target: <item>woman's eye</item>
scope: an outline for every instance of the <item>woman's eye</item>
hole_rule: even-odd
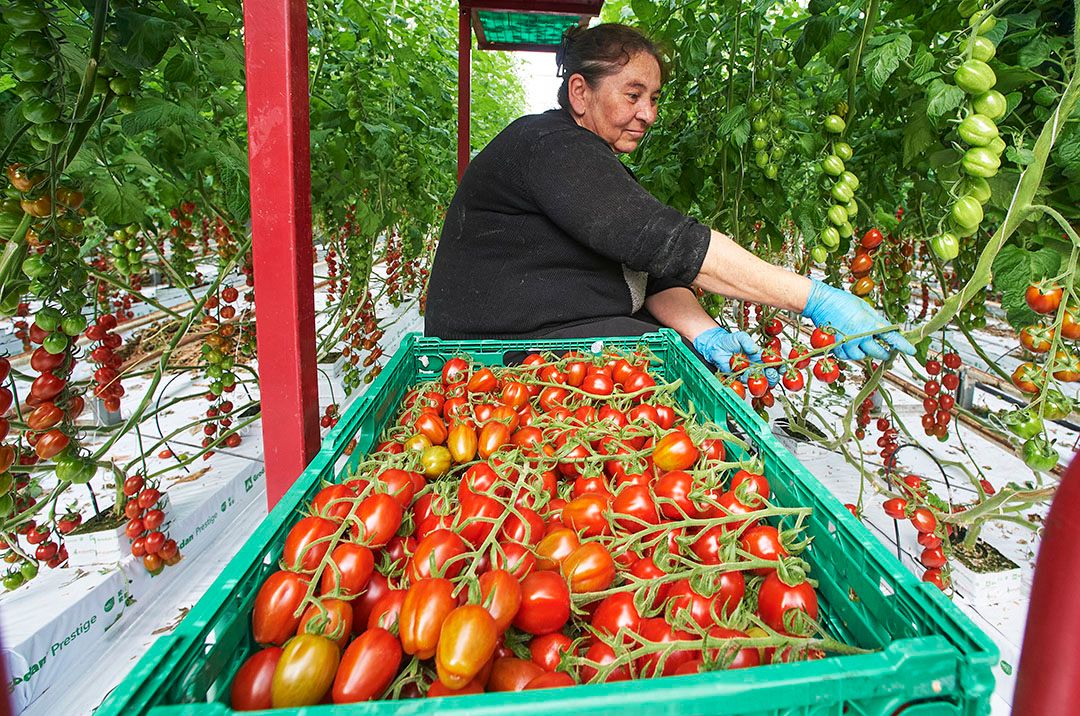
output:
[[[631,101],[635,102],[639,99],[640,95],[635,93],[631,93],[627,95],[631,100]]]

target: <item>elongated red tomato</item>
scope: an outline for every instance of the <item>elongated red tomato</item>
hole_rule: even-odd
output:
[[[436,667],[439,680],[450,689],[460,689],[469,683],[492,658],[500,632],[494,619],[488,611],[479,605],[464,605],[453,610],[443,622],[437,646]]]
[[[448,579],[438,578],[419,579],[408,589],[399,616],[399,634],[404,651],[408,654],[413,654],[422,659],[429,658],[435,654],[442,624],[446,617],[457,605],[453,595],[453,585]]]
[[[599,665],[601,669],[607,667],[616,661],[616,655],[611,646],[601,642],[596,642],[589,647],[585,654],[584,658]],[[611,669],[603,681],[607,683],[627,680],[631,678],[629,671],[629,665],[624,664]],[[591,683],[598,677],[599,671],[597,667],[590,664],[583,664],[580,669],[580,675],[582,683]]]
[[[332,694],[333,702],[339,704],[366,701],[381,695],[394,678],[400,665],[402,652],[399,642],[389,631],[379,628],[369,629],[352,641],[344,653],[333,683]]]
[[[752,556],[760,560],[776,561],[789,554],[782,543],[777,529],[770,525],[757,525],[745,531],[740,538],[740,546]],[[754,568],[752,573],[765,576],[777,568],[771,565]]]
[[[684,470],[689,468],[696,462],[699,453],[690,437],[681,431],[675,431],[669,433],[660,439],[655,445],[652,452],[653,463],[663,471]]]
[[[522,602],[518,612],[513,621],[514,626],[530,634],[539,635],[560,630],[569,618],[570,612],[570,594],[566,583],[559,574],[549,571],[538,571],[530,573],[522,582]]]
[[[328,637],[340,648],[344,648],[352,635],[353,614],[351,605],[347,602],[342,600],[329,598],[318,600],[322,606],[321,611],[318,604],[311,604],[304,612],[297,629],[297,634],[308,633]]]
[[[385,546],[399,529],[403,516],[403,510],[399,502],[393,497],[385,493],[371,494],[361,502],[353,516],[354,520],[350,525],[354,536],[359,541],[373,548]]]
[[[513,692],[523,690],[530,681],[545,672],[533,662],[513,657],[501,657],[494,660],[487,688],[488,692]]]
[[[330,554],[330,559],[337,568],[336,572],[329,563],[323,569],[320,584],[320,593],[333,595],[336,589],[339,596],[347,596],[359,594],[367,585],[372,575],[374,560],[371,550],[366,546],[349,542],[342,542]]]
[[[282,653],[282,648],[274,646],[257,651],[247,658],[237,672],[230,688],[230,707],[236,711],[252,711],[272,708],[271,693],[271,686],[274,672]]]
[[[308,585],[308,577],[293,572],[283,570],[271,574],[260,588],[256,596],[252,615],[253,623],[253,636],[257,643],[267,645],[281,645],[296,633],[301,614],[297,613],[305,595]]]
[[[607,549],[598,542],[586,542],[569,554],[561,564],[561,569],[568,582],[572,592],[578,594],[601,591],[611,586],[615,576],[615,563]]]
[[[336,644],[328,638],[309,634],[302,634],[292,638],[285,646],[275,669],[271,686],[272,708],[298,707],[317,704],[324,698],[333,683],[339,663],[340,652]]]
[[[641,617],[634,603],[634,595],[630,592],[618,592],[605,598],[600,602],[592,616],[591,625],[598,633],[613,637],[617,635],[620,629],[624,630],[622,638],[625,643],[631,640],[630,634],[635,633],[641,621]]]
[[[646,529],[650,526],[659,524],[660,519],[649,487],[644,485],[622,487],[612,502],[611,509],[615,516],[616,524],[627,532],[637,532]]]
[[[522,597],[520,581],[508,571],[503,569],[494,569],[481,575],[479,581],[482,604],[492,616],[499,632],[504,632],[510,625],[520,606]]]
[[[599,493],[587,493],[573,500],[563,508],[561,517],[563,524],[576,532],[582,533],[587,537],[594,537],[610,533],[610,528],[605,515],[609,505],[609,498]]]
[[[467,546],[461,537],[456,533],[446,529],[438,529],[425,536],[418,544],[410,560],[406,572],[411,581],[415,582],[439,573],[448,578],[456,577],[463,569],[465,561],[459,557],[467,552]]]
[[[304,518],[297,522],[287,535],[284,548],[283,559],[287,568],[299,571],[313,571],[319,564],[330,548],[330,537],[338,530],[338,525],[333,520],[314,516]]]
[[[400,620],[400,611],[408,590],[400,589],[390,589],[373,605],[367,620],[366,628],[380,628],[391,629]]]
[[[326,518],[341,523],[349,514],[356,496],[350,488],[342,484],[334,484],[321,489],[312,500],[311,510],[314,515]]]

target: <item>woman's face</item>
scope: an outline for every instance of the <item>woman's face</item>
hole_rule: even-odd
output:
[[[569,89],[572,111],[578,124],[596,133],[617,153],[630,153],[636,148],[647,130],[657,119],[657,106],[661,83],[661,74],[658,62],[649,53],[639,52],[615,74],[604,77],[594,89],[579,74],[571,78]]]

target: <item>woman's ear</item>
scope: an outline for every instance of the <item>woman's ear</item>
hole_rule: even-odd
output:
[[[584,115],[587,105],[587,96],[590,89],[586,80],[581,74],[573,74],[568,81],[568,96],[573,114],[579,116]]]

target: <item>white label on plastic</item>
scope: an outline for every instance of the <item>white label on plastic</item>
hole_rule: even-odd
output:
[[[828,524],[828,532],[831,534],[835,534],[837,530],[835,524],[830,521]]]
[[[887,597],[893,595],[894,591],[882,576],[879,583],[879,589],[883,595]]]
[[[429,364],[429,360],[427,356],[421,355],[419,359],[420,364],[425,368],[427,368]]]
[[[603,345],[603,341],[595,341],[591,346],[591,353],[598,354],[602,352]]]

